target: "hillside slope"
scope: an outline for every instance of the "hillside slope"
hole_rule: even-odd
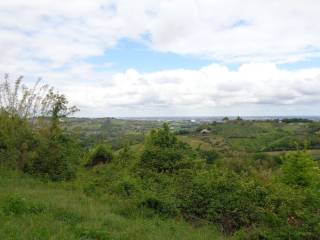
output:
[[[96,199],[86,196],[75,183],[53,183],[44,182],[10,171],[0,170],[0,239],[42,240],[49,239],[65,240],[80,239],[95,240],[120,239],[124,240],[163,239],[224,239],[213,229],[212,225],[194,228],[189,224],[179,220],[162,219],[156,216],[147,216],[143,213],[131,212],[121,200],[110,197],[102,199]]]

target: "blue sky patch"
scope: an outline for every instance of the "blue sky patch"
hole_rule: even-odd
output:
[[[157,52],[149,48],[141,42],[125,39],[121,39],[114,48],[106,50],[105,54],[102,56],[97,56],[88,58],[87,61],[98,66],[109,66],[107,70],[118,71],[124,71],[130,68],[133,68],[143,73],[163,70],[184,68],[185,69],[198,69],[202,67],[213,63],[213,61],[207,59],[190,56],[183,56],[172,53],[167,53]],[[103,70],[103,67],[97,67],[101,70]]]

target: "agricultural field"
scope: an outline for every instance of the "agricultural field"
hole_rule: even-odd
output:
[[[264,152],[273,154],[282,153],[299,148],[306,148],[312,150],[310,153],[316,156],[320,156],[317,151],[320,147],[320,122],[315,121],[311,122],[298,122],[288,123],[275,120],[262,120],[258,121],[240,120],[231,120],[223,122],[191,122],[190,120],[178,121],[156,121],[144,120],[104,119],[82,119],[70,118],[64,123],[67,128],[76,132],[79,134],[80,139],[87,144],[101,143],[102,142],[109,144],[118,150],[126,144],[133,145],[138,145],[142,143],[147,133],[152,129],[161,127],[164,123],[168,123],[172,132],[175,132],[181,140],[189,144],[194,148],[199,148],[207,150],[213,148],[224,153],[231,152],[242,152],[251,153]],[[200,132],[205,129],[209,132]]]

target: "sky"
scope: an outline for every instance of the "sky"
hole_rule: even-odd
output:
[[[81,111],[76,116],[89,117],[197,116],[222,116],[319,115],[320,101],[320,0],[314,0],[135,0],[12,0],[0,2],[0,77],[9,72],[12,80],[21,75],[30,86],[39,78],[67,96],[71,104],[76,104]]]

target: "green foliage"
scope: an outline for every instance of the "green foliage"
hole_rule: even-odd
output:
[[[164,124],[162,128],[156,130],[152,130],[150,134],[150,137],[148,138],[146,143],[147,145],[156,146],[160,147],[165,148],[173,147],[177,145],[178,141],[176,137],[173,133],[170,132],[170,129],[168,124]]]
[[[127,175],[126,175],[117,181],[115,183],[111,188],[112,188],[111,191],[119,196],[127,198],[137,195],[141,193],[141,187],[138,180]]]
[[[309,119],[301,118],[285,118],[281,120],[282,122],[287,123],[312,123],[313,121]]]
[[[191,168],[194,164],[195,155],[192,151],[191,147],[184,143],[178,140],[174,134],[170,132],[168,124],[164,124],[163,128],[161,129],[151,131],[151,135],[147,138],[145,148],[141,156],[140,165],[143,169],[146,169],[160,173],[175,173],[180,169]]]
[[[122,164],[120,165],[125,166],[127,167],[133,164],[135,160],[136,157],[134,153],[130,148],[128,144],[126,144],[119,152],[118,156],[117,157],[117,163]]]
[[[39,204],[35,204],[31,202],[29,202],[24,198],[16,194],[7,197],[4,201],[1,208],[2,208],[2,212],[6,215],[14,215],[33,214],[39,214],[45,212],[46,209],[44,205]]]
[[[253,179],[242,179],[240,176],[228,171],[219,169],[213,169],[201,173],[193,178],[188,180],[188,183],[183,183],[179,196],[183,210],[185,214],[198,217],[220,225],[224,232],[231,233],[243,227],[250,226],[257,222],[261,217],[261,209],[265,206],[267,191],[263,186]]]
[[[6,215],[11,215],[9,214],[17,215],[21,215],[29,212],[29,207],[24,199],[18,196],[11,196],[7,199],[6,199],[3,205],[2,210]]]
[[[88,156],[87,159],[86,167],[89,168],[95,166],[99,164],[103,164],[111,162],[114,157],[113,154],[112,150],[107,146],[102,144],[99,144],[91,150],[90,151]]]
[[[259,169],[275,169],[280,167],[283,161],[283,157],[282,156],[274,155],[274,156],[269,154],[263,153],[260,152],[253,155],[253,161],[252,165]]]
[[[207,150],[203,150],[199,149],[198,151],[199,151],[201,157],[205,159],[207,164],[213,164],[219,157],[219,153],[213,149]]]
[[[80,153],[78,144],[71,135],[67,135],[62,132],[58,131],[51,131],[47,129],[43,129],[38,137],[38,141],[39,143],[36,149],[35,155],[33,157],[29,162],[25,168],[25,171],[29,173],[37,176],[46,177],[54,181],[64,181],[72,179],[75,177],[76,167]]]
[[[177,216],[178,212],[178,210],[176,202],[171,198],[161,198],[155,195],[148,195],[144,197],[144,198],[139,204],[139,206],[145,208],[149,209],[162,216],[168,217],[172,217]]]
[[[16,116],[10,116],[6,113],[0,111],[0,164],[5,164],[14,168],[23,169],[28,160],[32,157],[36,143],[36,137],[30,126],[28,122]]]
[[[296,152],[287,154],[283,158],[284,163],[282,169],[283,173],[282,180],[287,184],[294,186],[307,187],[318,182],[319,184],[320,176],[320,170],[317,164],[306,152],[302,151],[298,151]]]
[[[134,205],[113,196],[107,194],[102,198],[88,197],[76,188],[78,183],[74,182],[63,183],[57,182],[46,182],[24,175],[19,175],[10,171],[2,172],[0,168],[0,239],[25,240],[33,240],[37,239],[46,240],[112,239],[115,240],[145,240],[149,239],[166,240],[196,240],[225,239],[211,226],[205,226],[194,228],[183,220],[177,221],[173,219],[164,218],[160,218],[155,214],[147,218],[142,213],[146,211],[144,208],[135,210]],[[8,196],[15,196],[16,191],[26,205],[44,206],[45,210],[36,214],[25,212],[22,214],[11,214],[7,215],[2,212],[2,206],[6,205]],[[119,214],[120,211],[127,211],[127,214]],[[136,211],[136,214],[128,213],[131,212]]]
[[[75,164],[79,155],[79,150],[77,144],[70,134],[69,136],[59,127],[61,118],[73,113],[77,110],[75,107],[69,107],[68,102],[65,96],[54,92],[52,88],[50,89],[46,86],[38,86],[39,82],[31,89],[23,85],[20,78],[11,86],[7,75],[4,80],[0,82],[0,162],[30,173],[36,175],[44,176],[55,181],[72,179],[75,175]],[[50,119],[46,118],[50,115]]]
[[[270,186],[270,191],[267,197],[267,207],[265,210],[265,216],[263,220],[264,225],[269,228],[264,230],[267,239],[315,239],[319,236],[320,230],[319,226],[320,218],[318,212],[320,204],[319,197],[319,192],[310,189],[298,188],[293,188],[287,185],[274,183],[274,184]]]

